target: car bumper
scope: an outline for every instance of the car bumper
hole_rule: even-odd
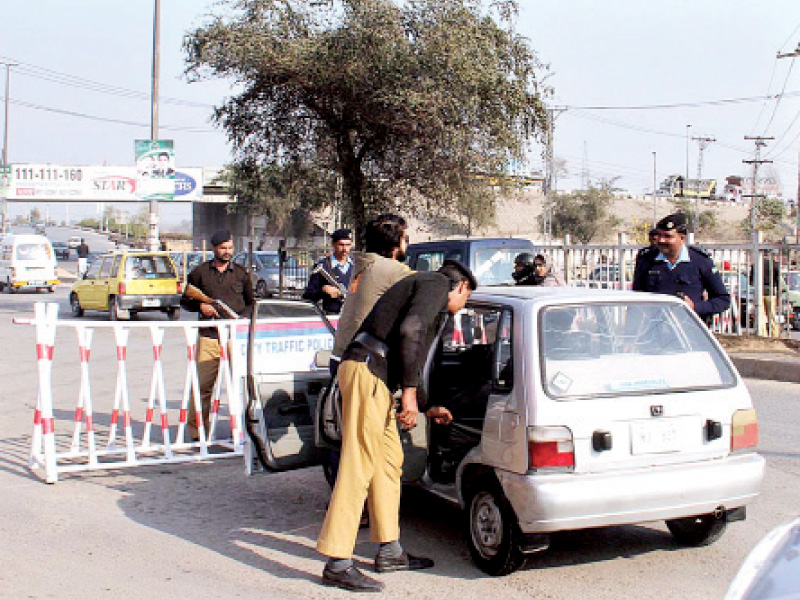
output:
[[[517,515],[523,533],[540,533],[670,519],[709,513],[722,506],[728,509],[744,506],[759,494],[765,461],[761,456],[753,453],[691,465],[677,465],[625,472],[594,474],[536,474],[522,475],[500,471],[498,475],[505,492]]]
[[[46,279],[48,280],[22,281],[11,281],[11,287],[15,288],[32,287],[48,287],[58,285],[61,281],[57,279]]]
[[[125,295],[117,296],[120,309],[127,310],[141,311],[154,310],[163,310],[169,308],[176,308],[180,306],[180,294],[152,294],[148,295]]]

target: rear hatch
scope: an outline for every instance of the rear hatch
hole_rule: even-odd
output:
[[[732,418],[737,409],[748,409],[752,406],[746,389],[740,384],[729,361],[699,320],[683,304],[662,302],[562,305],[545,308],[539,313],[541,390],[533,408],[533,424],[567,427],[573,435],[575,472],[591,473],[723,458],[730,453]]]
[[[140,255],[127,255],[120,279],[124,281],[125,289],[124,293],[128,295],[163,295],[180,293],[178,286],[179,280],[172,262],[167,254],[142,254]]]
[[[55,280],[55,260],[52,248],[46,241],[21,241],[15,246],[14,275],[14,281],[26,282],[30,284],[43,284]]]

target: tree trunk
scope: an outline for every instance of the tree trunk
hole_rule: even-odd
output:
[[[343,198],[348,204],[348,212],[352,222],[355,249],[363,249],[365,229],[367,220],[363,198],[364,182],[364,177],[361,167],[361,160],[356,154],[348,135],[340,135],[337,147],[343,184]]]

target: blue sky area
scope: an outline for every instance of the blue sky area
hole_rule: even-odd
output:
[[[556,121],[555,154],[566,161],[567,174],[559,183],[560,190],[579,187],[585,174],[592,178],[620,177],[617,185],[637,194],[651,191],[655,151],[657,179],[686,170],[686,134],[715,137],[705,154],[703,176],[723,180],[728,175],[749,173],[741,160],[752,158],[753,142],[744,140],[745,135],[775,136],[763,153],[782,182],[785,197],[796,198],[800,139],[800,59],[776,59],[777,52],[792,53],[800,43],[800,2],[787,0],[521,0],[517,30],[529,38],[541,61],[548,65],[547,82],[555,90],[548,104],[563,109]],[[134,164],[133,140],[149,137],[153,2],[145,0],[33,0],[26,2],[0,0],[0,60],[20,63],[10,71],[9,162],[72,164]],[[162,0],[161,63],[161,137],[174,140],[177,167],[223,165],[230,157],[225,136],[213,128],[209,118],[213,107],[233,91],[227,81],[188,83],[183,76],[182,37],[215,7],[205,0]],[[690,140],[688,154],[690,177],[697,174],[698,144]],[[541,169],[540,148],[532,147],[530,170]],[[166,209],[164,219],[181,220],[183,208]]]

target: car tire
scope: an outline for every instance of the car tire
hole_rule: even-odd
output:
[[[70,302],[71,312],[72,316],[77,318],[83,316],[84,312],[83,308],[80,306],[80,302],[78,298],[77,294],[73,293],[70,296]]]
[[[165,311],[170,321],[176,321],[180,319],[180,307],[170,307]]]
[[[127,318],[123,317],[119,308],[117,298],[114,296],[109,296],[109,317],[111,321],[130,320],[132,315],[129,311]]]
[[[473,561],[484,572],[493,576],[504,576],[517,570],[525,563],[525,557],[519,546],[521,535],[516,516],[500,485],[493,476],[484,476],[469,486],[466,495],[466,524],[467,542]]]
[[[257,297],[261,298],[265,298],[269,297],[268,289],[265,280],[259,280],[256,285],[255,293]]]
[[[54,293],[55,291],[55,287],[53,286],[51,286],[47,288],[48,293]]]
[[[666,521],[666,525],[676,541],[682,545],[696,547],[710,545],[719,539],[723,534],[726,528],[725,515],[706,514],[696,516]]]

